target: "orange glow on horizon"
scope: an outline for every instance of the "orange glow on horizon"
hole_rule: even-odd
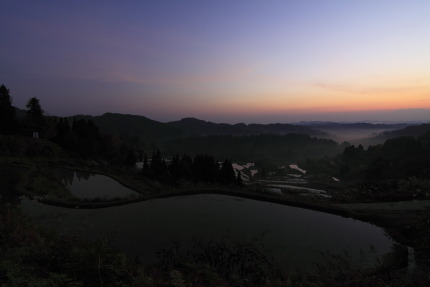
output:
[[[298,97],[282,96],[280,92],[276,96],[270,95],[266,96],[246,97],[217,98],[212,101],[203,102],[195,109],[201,113],[214,114],[218,113],[233,114],[268,114],[273,113],[277,114],[282,113],[303,114],[316,113],[337,113],[354,112],[377,111],[399,110],[416,109],[430,109],[430,96],[430,92],[426,91],[414,91],[414,93],[406,94],[399,91],[395,93],[372,93],[357,95],[324,92],[314,95],[310,93]]]

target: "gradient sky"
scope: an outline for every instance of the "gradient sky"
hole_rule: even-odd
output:
[[[38,97],[45,111],[52,115],[99,114],[113,112],[143,115],[159,121],[169,121],[191,116],[216,122],[245,123],[291,122],[304,120],[365,121],[430,121],[430,0],[367,0],[353,1],[337,0],[257,1],[211,0],[95,1],[44,1],[0,0],[0,82],[9,88],[15,105],[22,108],[30,97]]]

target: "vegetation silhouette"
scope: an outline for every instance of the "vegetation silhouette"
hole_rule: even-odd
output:
[[[187,181],[211,183],[217,183],[226,185],[239,183],[237,179],[232,165],[231,160],[225,159],[221,166],[219,164],[214,157],[205,154],[197,155],[193,158],[185,154],[181,157],[177,154],[173,156],[171,161],[168,165],[158,149],[157,151],[153,153],[150,164],[148,164],[146,159],[143,164],[142,173],[145,176],[170,184],[176,184],[183,180]]]
[[[10,134],[14,131],[16,123],[15,114],[15,110],[13,106],[12,105],[12,99],[10,95],[10,90],[6,88],[6,86],[2,84],[0,87],[0,134]]]

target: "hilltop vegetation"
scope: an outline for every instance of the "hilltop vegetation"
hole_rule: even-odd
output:
[[[143,116],[108,113],[98,116],[76,115],[69,120],[78,119],[92,120],[99,128],[102,133],[110,134],[120,138],[128,143],[136,145],[141,144],[158,144],[161,142],[178,138],[197,137],[202,137],[212,135],[227,135],[236,136],[266,134],[281,135],[291,133],[309,134],[314,136],[325,135],[323,132],[303,126],[288,124],[267,124],[269,125],[253,124],[247,125],[242,123],[233,125],[224,123],[214,123],[192,118],[185,118],[179,121],[163,123],[149,119]]]
[[[361,146],[347,146],[342,153],[329,160],[311,161],[307,161],[307,168],[316,174],[332,174],[341,180],[340,186],[345,190],[339,196],[346,198],[349,197],[359,201],[387,201],[404,200],[424,198],[430,198],[430,133],[427,133],[419,138],[411,137],[400,137],[387,140],[384,144],[374,146],[370,146],[366,149]]]
[[[295,133],[312,135],[316,136],[321,135],[326,135],[323,132],[310,128],[298,125],[288,124],[249,124],[239,123],[234,125],[222,123],[218,124],[193,118],[185,118],[178,121],[170,122],[166,125],[172,126],[181,131],[181,137],[190,137],[214,135],[230,135],[234,136],[267,134],[280,135]]]
[[[192,155],[202,153],[208,153],[220,157],[225,157],[230,158],[236,161],[249,162],[257,162],[263,165],[267,164],[272,166],[283,165],[309,158],[321,157],[335,155],[343,150],[343,146],[338,144],[332,140],[315,138],[305,134],[296,134],[292,133],[284,135],[263,135],[241,136],[212,136],[177,139],[165,142],[162,146],[165,151],[169,154],[183,152]]]
[[[180,131],[163,123],[149,119],[143,116],[111,113],[106,113],[100,116],[89,116],[79,115],[68,118],[71,120],[80,119],[91,120],[99,128],[101,133],[111,135],[117,137],[126,142],[133,145],[157,143],[169,139],[178,137],[182,134]]]
[[[378,136],[377,138],[385,139],[390,139],[398,137],[402,137],[406,136],[413,137],[418,137],[422,136],[430,131],[430,124],[422,124],[418,125],[414,125],[391,131],[387,131]]]

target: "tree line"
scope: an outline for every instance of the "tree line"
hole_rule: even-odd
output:
[[[102,135],[97,127],[91,120],[79,119],[74,119],[70,121],[66,118],[47,116],[41,106],[39,98],[34,97],[30,98],[26,105],[25,117],[21,118],[17,117],[15,108],[12,104],[12,98],[9,90],[3,83],[0,87],[0,135],[9,136],[0,142],[0,154],[22,154],[27,156],[48,155],[52,155],[59,152],[54,152],[48,153],[48,149],[56,149],[60,148],[75,158],[96,158],[103,159],[110,163],[133,165],[136,163],[136,152],[131,146],[127,145],[122,141],[110,135]],[[29,138],[39,138],[41,141],[30,141]],[[21,148],[13,147],[17,145],[23,146]],[[52,145],[52,142],[58,146]]]
[[[26,105],[26,109],[27,107],[25,119],[20,121],[16,117],[16,113],[15,109],[12,104],[12,98],[10,95],[10,91],[3,83],[0,87],[0,134],[6,135],[15,134],[32,134],[33,132],[42,133],[46,132],[47,126],[47,122],[44,113],[43,109],[41,108],[39,100],[35,97],[30,98]]]
[[[46,149],[54,149],[56,145],[74,158],[93,159],[102,159],[110,163],[131,166],[135,166],[137,161],[143,161],[142,175],[154,179],[168,183],[176,183],[183,180],[198,182],[229,184],[242,184],[240,173],[236,176],[232,166],[231,160],[226,159],[220,165],[213,156],[205,155],[197,155],[193,158],[185,154],[181,158],[176,154],[168,164],[159,151],[153,153],[150,161],[142,150],[127,144],[115,136],[103,134],[91,119],[75,118],[71,119],[58,117],[46,116],[37,98],[33,97],[27,103],[26,115],[24,120],[18,120],[16,116],[9,90],[2,84],[0,90],[0,135],[23,136],[27,138],[36,137],[43,141],[47,140],[55,145],[48,145]],[[39,154],[41,149],[34,149],[29,153],[28,148],[24,155],[31,156]],[[0,153],[4,153],[4,149],[14,152],[13,147],[5,146],[0,142]],[[8,140],[9,145],[17,142]]]
[[[343,153],[337,156],[336,165],[338,168],[338,177],[343,180],[352,182],[361,198],[369,200],[387,199],[396,200],[415,198],[428,198],[430,185],[430,131],[419,137],[409,137],[405,136],[386,140],[384,144],[373,146],[369,146],[366,150],[362,145],[355,146],[353,145],[346,147]]]
[[[177,183],[182,180],[188,181],[199,182],[242,185],[242,180],[240,170],[236,176],[233,168],[231,160],[227,159],[220,163],[212,156],[204,154],[197,155],[193,158],[185,153],[182,157],[177,154],[173,156],[169,163],[162,157],[161,152],[158,150],[152,154],[151,160],[148,160],[147,156],[144,156],[143,160],[142,175],[165,182],[173,183]]]
[[[120,164],[131,166],[135,164],[137,160],[136,152],[134,148],[126,144],[114,136],[101,134],[98,127],[94,124],[92,120],[78,119],[74,118],[70,125],[68,118],[59,118],[55,120],[55,136],[51,138],[52,141],[70,153],[75,157],[99,159],[99,158],[103,159],[111,163]]]

